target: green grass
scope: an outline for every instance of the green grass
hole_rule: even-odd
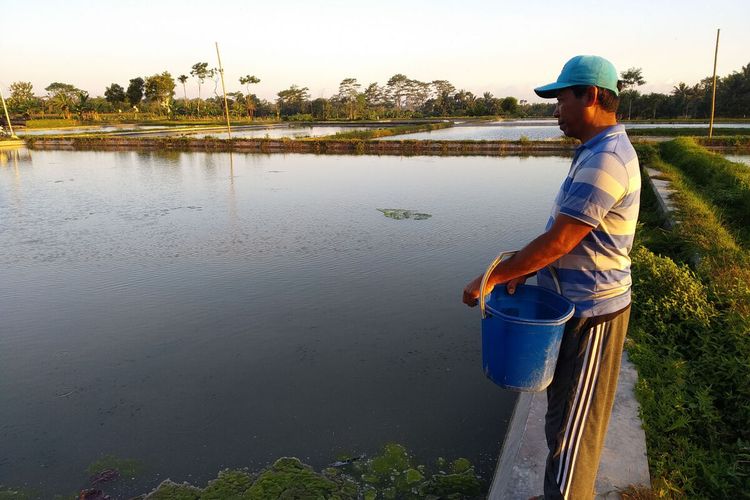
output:
[[[627,132],[629,136],[666,136],[670,137],[687,136],[708,136],[709,127],[692,127],[688,128],[678,127],[633,128],[628,128]],[[750,128],[730,127],[714,127],[713,132],[713,136],[750,136]]]
[[[74,127],[83,125],[83,123],[78,120],[74,119],[31,119],[27,120],[25,124],[27,128],[32,129],[47,128],[51,128]]]
[[[715,206],[719,214],[746,245],[750,244],[750,169],[745,165],[732,162],[720,155],[706,150],[691,139],[681,138],[660,144],[660,154],[663,159],[680,170],[692,191],[699,192],[709,202]]]
[[[450,127],[454,124],[447,122],[431,123],[413,125],[407,125],[383,128],[364,130],[357,130],[339,133],[321,138],[322,139],[338,140],[343,139],[351,139],[368,140],[391,136],[436,130]]]
[[[697,185],[680,168],[665,162],[654,146],[638,146],[641,163],[661,170],[676,191],[671,200],[676,204],[678,225],[671,231],[661,230],[655,197],[648,188],[642,191],[642,207],[633,259],[633,314],[628,342],[628,351],[639,372],[638,394],[646,437],[653,489],[659,498],[743,498],[750,492],[750,317],[750,260],[746,247],[723,218],[723,212],[711,201],[716,198],[713,186]],[[704,150],[693,153],[711,154]]]

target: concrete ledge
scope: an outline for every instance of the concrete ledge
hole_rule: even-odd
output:
[[[671,229],[675,226],[676,222],[673,217],[675,211],[675,207],[671,200],[671,196],[675,191],[667,180],[660,179],[659,177],[663,176],[662,172],[651,168],[644,168],[647,174],[646,178],[651,186],[657,200],[661,214],[665,220],[662,226],[666,229]]]
[[[634,394],[637,372],[624,351],[616,395],[596,483],[597,499],[621,498],[618,491],[632,485],[651,486],[646,451],[645,433],[642,428],[639,416],[639,407]],[[546,458],[548,453],[544,431],[544,416],[546,412],[546,392],[531,394],[520,394],[497,465],[496,473],[488,495],[491,500],[519,499],[524,500],[543,493],[543,481]]]

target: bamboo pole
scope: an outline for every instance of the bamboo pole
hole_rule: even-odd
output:
[[[1,88],[0,89],[0,99],[2,102],[2,104],[4,112],[9,129],[10,130],[11,138],[16,139],[17,139],[17,137],[14,133],[11,122],[8,112],[6,104]]]
[[[221,61],[219,51],[218,42],[215,42],[216,49],[218,62],[219,66],[219,71],[221,79],[225,110],[228,138],[231,139],[231,131],[229,114],[228,103],[226,93],[224,78],[224,72]]]
[[[714,65],[713,76],[712,102],[711,107],[711,113],[709,131],[709,139],[712,138],[714,119],[715,104],[716,94],[716,84],[717,62],[719,41],[720,29],[717,30]]]

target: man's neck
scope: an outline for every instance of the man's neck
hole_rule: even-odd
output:
[[[617,124],[616,115],[613,113],[595,113],[589,125],[578,138],[583,144],[605,130]]]

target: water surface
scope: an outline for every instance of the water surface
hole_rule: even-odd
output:
[[[224,467],[262,468],[281,455],[297,456],[318,468],[328,464],[341,452],[373,454],[389,440],[405,444],[425,464],[439,457],[468,457],[489,480],[515,397],[485,380],[481,368],[479,313],[460,304],[461,290],[502,249],[517,249],[543,229],[554,193],[568,169],[568,158],[408,157],[106,152],[25,151],[21,154],[4,152],[0,170],[0,443],[0,484],[37,489],[47,495],[77,491],[86,486],[86,466],[104,454],[140,460],[146,469],[135,481],[120,481],[110,493],[125,497],[146,491],[166,477],[202,485]],[[387,218],[376,208],[400,208],[433,215],[425,220]]]

